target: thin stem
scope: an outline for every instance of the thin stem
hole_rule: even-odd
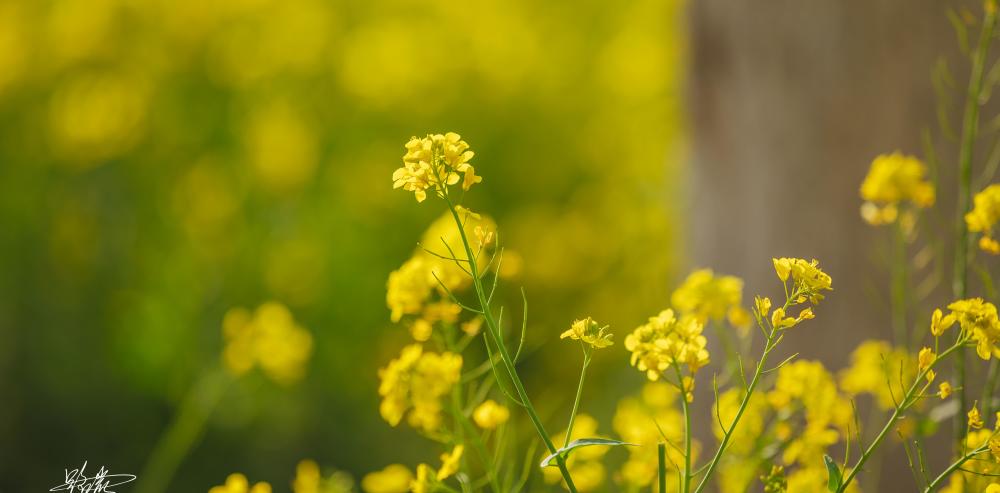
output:
[[[947,349],[937,357],[931,365],[917,374],[913,382],[898,405],[894,409],[892,415],[872,442],[866,449],[846,477],[836,493],[843,493],[848,486],[879,446],[896,421],[907,411],[914,401],[913,397],[925,379],[927,373],[939,362],[950,354],[959,350],[964,344],[963,336],[959,336],[959,342]]]
[[[666,476],[667,472],[666,465],[666,447],[664,443],[658,443],[657,450],[658,448],[658,492],[662,493],[666,492]]]
[[[965,102],[962,137],[962,142],[959,153],[958,191],[956,214],[955,258],[954,262],[953,293],[955,299],[963,299],[967,297],[968,283],[967,277],[969,241],[967,226],[963,217],[970,210],[973,151],[978,132],[980,107],[986,60],[997,20],[996,0],[986,0],[986,10],[975,53]],[[956,356],[955,371],[958,382],[958,400],[963,410],[967,403],[966,389],[965,352],[963,348]],[[956,441],[961,440],[961,416],[957,413],[954,418],[954,430]]]
[[[681,395],[681,400],[685,424],[684,433],[685,439],[684,462],[685,460],[682,488],[680,493],[686,493],[690,492],[692,473],[691,475],[692,449],[691,424],[691,420],[686,388],[685,388],[682,374],[678,364],[673,365],[676,374]]]
[[[569,420],[566,432],[565,440],[563,446],[564,448],[568,446],[571,440],[571,435],[581,399],[586,373],[591,360],[591,355],[585,344],[581,342],[584,346],[584,358],[572,411]]]
[[[537,432],[550,453],[555,454],[557,450],[549,435],[546,431],[526,392],[504,343],[496,320],[493,315],[479,276],[477,263],[466,234],[463,223],[454,205],[446,194],[444,198],[451,212],[466,251],[474,287],[487,328],[487,332],[497,346],[500,354],[502,363],[512,382],[523,406]],[[557,455],[556,460],[561,473],[571,493],[578,493],[572,480],[564,459],[561,455]]]
[[[988,450],[988,442],[976,449],[969,452],[962,456],[950,465],[940,474],[924,489],[924,493],[931,493],[956,470],[960,469],[962,465],[976,455],[977,455]]]
[[[227,385],[230,381],[229,376],[219,370],[213,370],[205,373],[192,387],[183,400],[177,412],[155,446],[140,476],[135,490],[139,493],[160,493],[166,490],[183,460],[202,436],[208,418],[218,403]]]

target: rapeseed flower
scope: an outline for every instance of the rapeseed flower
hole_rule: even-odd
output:
[[[976,341],[976,350],[981,359],[989,360],[991,356],[1000,356],[1000,348],[997,347],[997,343],[1000,339],[1000,324],[996,306],[979,298],[959,300],[948,305],[963,331],[967,333],[972,340]]]
[[[1000,184],[992,184],[974,196],[974,208],[964,216],[969,232],[983,233],[978,243],[981,249],[994,255],[1000,255],[1000,242],[998,242],[994,233],[994,228],[1000,220]]]
[[[734,276],[716,276],[711,269],[700,269],[691,273],[671,295],[671,304],[679,313],[693,316],[704,325],[709,319],[717,322],[728,316],[737,320],[739,326],[748,325],[746,317],[742,317],[740,304],[742,300],[743,281],[739,278]]]
[[[687,365],[692,373],[709,363],[709,354],[706,348],[706,338],[702,335],[703,325],[691,316],[678,318],[670,308],[654,317],[650,317],[648,323],[637,328],[626,337],[624,345],[631,354],[631,365],[646,373],[649,380],[654,381],[659,379],[662,373],[672,365]]]
[[[932,349],[928,347],[924,347],[919,351],[918,356],[918,370],[921,371],[925,370],[931,367],[936,359],[937,356]]]
[[[832,290],[832,278],[818,267],[818,260],[807,261],[796,258],[774,258],[773,262],[777,276],[784,283],[791,277],[793,284],[792,296],[795,302],[801,303],[808,299],[811,303],[816,304],[824,298],[820,291]]]
[[[212,487],[208,493],[271,493],[272,489],[269,483],[263,482],[258,482],[251,487],[246,477],[243,474],[235,473],[228,476],[224,485]]]
[[[398,464],[392,464],[379,471],[373,472],[368,474],[362,479],[361,486],[363,491],[367,493],[404,493],[410,491],[410,485],[414,478],[413,473],[405,466]]]
[[[939,384],[939,389],[938,396],[943,400],[947,399],[953,392],[952,385],[946,381]]]
[[[895,405],[893,397],[902,395],[905,391],[898,373],[902,372],[902,381],[912,380],[916,373],[912,354],[903,348],[894,347],[886,341],[870,340],[861,343],[850,355],[850,366],[839,373],[839,383],[841,390],[851,395],[866,394],[874,396],[877,404],[882,410],[892,409]]]
[[[975,429],[980,429],[984,426],[984,422],[977,407],[973,406],[967,413],[967,423],[970,428]]]
[[[462,356],[447,352],[439,354],[427,352],[418,344],[412,344],[403,349],[400,356],[378,371],[380,379],[379,393],[382,397],[379,414],[392,426],[397,426],[405,415],[411,426],[428,432],[437,430],[440,426],[442,406],[441,397],[448,393],[461,376]]]
[[[607,332],[608,326],[600,326],[600,324],[588,316],[587,318],[574,321],[569,329],[565,331],[560,335],[560,339],[570,338],[574,340],[578,340],[596,349],[601,349],[614,345],[612,340],[613,334]]]
[[[895,222],[899,215],[898,207],[907,203],[917,208],[927,208],[935,203],[935,190],[933,184],[926,179],[927,166],[917,158],[896,152],[891,154],[876,157],[860,187],[860,195],[866,201],[861,208],[862,218],[871,225],[881,225]]]
[[[472,185],[481,182],[482,178],[476,175],[474,167],[468,163],[474,155],[469,146],[458,133],[450,132],[446,134],[430,134],[423,138],[412,137],[405,145],[406,151],[403,157],[403,166],[393,172],[393,188],[401,188],[414,193],[417,201],[421,202],[426,199],[428,189],[441,197],[445,197],[449,186],[461,183],[463,190],[469,190]]]
[[[296,471],[296,476],[292,483],[292,487],[293,493],[351,493],[353,490],[353,481],[346,473],[340,472],[335,472],[327,478],[324,478],[317,463],[311,460],[302,460],[297,464]]]
[[[956,316],[952,314],[945,316],[941,309],[935,309],[932,315],[930,330],[934,337],[939,337],[948,329],[956,323]]]
[[[675,405],[679,392],[676,388],[664,382],[650,382],[645,384],[638,395],[624,398],[619,401],[612,422],[613,428],[620,440],[637,445],[628,448],[628,459],[622,466],[617,475],[618,480],[624,483],[629,491],[644,488],[655,482],[658,470],[657,444],[663,441],[660,429],[672,443],[682,443],[684,439],[684,417]],[[666,452],[669,458],[667,466],[672,474],[677,471],[671,464],[683,464],[683,456],[679,450],[669,447]],[[692,449],[695,456],[701,446],[694,440]]]
[[[489,399],[480,404],[473,412],[473,420],[481,429],[494,429],[508,421],[510,414],[509,409],[493,400]]]
[[[312,337],[310,333],[296,324],[290,311],[282,304],[275,302],[268,302],[261,305],[252,313],[243,308],[235,308],[228,311],[223,319],[223,332],[226,343],[223,353],[223,362],[229,372],[238,376],[246,373],[256,366],[260,367],[268,377],[281,384],[289,384],[301,379],[305,372],[305,366],[312,352]]]

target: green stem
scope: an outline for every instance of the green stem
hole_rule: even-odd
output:
[[[464,246],[474,287],[487,328],[488,335],[492,338],[500,353],[502,363],[514,386],[519,398],[531,421],[546,447],[551,454],[555,454],[557,450],[537,413],[532,405],[501,336],[500,330],[494,317],[479,275],[476,260],[464,229],[464,225],[454,205],[446,194],[444,198],[452,214]],[[571,493],[577,493],[564,459],[561,455],[557,455],[556,460],[561,473]]]
[[[579,380],[578,386],[572,410],[567,427],[565,439],[563,447],[567,447],[571,440],[572,432],[575,420],[581,399],[585,378],[586,372],[589,366],[591,359],[590,351],[587,348],[585,344],[581,342],[584,346],[584,358]]]
[[[755,388],[759,381],[762,374],[770,352],[775,346],[775,338],[776,330],[771,326],[760,361],[756,366],[754,374],[748,386],[732,423],[725,431],[721,442],[696,489],[695,487],[694,493],[699,493],[706,487],[713,472],[718,465],[732,435],[742,416],[748,407],[749,401]],[[786,292],[786,302],[783,309],[787,309],[791,299]]]
[[[954,299],[963,299],[967,297],[968,284],[967,277],[969,241],[967,227],[964,217],[970,208],[973,152],[978,132],[979,114],[986,61],[997,20],[997,12],[995,0],[987,0],[986,11],[973,60],[972,70],[965,102],[962,137],[962,142],[959,153],[959,168],[956,219],[956,236],[953,287]],[[964,349],[958,352],[955,362],[955,371],[958,383],[958,401],[963,410],[967,404],[966,388],[965,353]],[[954,430],[956,442],[962,439],[961,415],[956,414],[954,421]]]
[[[676,374],[681,395],[681,400],[685,424],[684,432],[685,436],[684,471],[681,493],[689,493],[691,485],[692,440],[691,433],[691,422],[689,406],[687,398],[687,392],[685,388],[682,374],[678,364],[673,365]]]
[[[911,406],[914,395],[921,385],[927,374],[935,365],[953,352],[960,350],[964,344],[961,334],[959,342],[942,352],[929,367],[919,372],[910,387],[904,395],[902,400],[895,408],[889,419],[872,442],[866,449],[843,481],[836,493],[843,493],[848,486],[880,445],[891,428]]]
[[[988,450],[988,441],[987,443],[964,455],[950,465],[940,474],[924,489],[924,493],[931,493],[945,480],[955,471],[961,467],[966,462],[977,455]]]
[[[161,493],[166,490],[181,463],[202,435],[208,418],[220,399],[224,390],[230,381],[229,376],[221,371],[216,370],[205,373],[193,386],[182,402],[173,419],[155,446],[140,475],[136,487],[136,493]]]
[[[658,443],[657,450],[658,448],[658,492],[662,493],[666,493],[666,475],[667,473],[665,457],[666,459],[666,445],[663,443]]]

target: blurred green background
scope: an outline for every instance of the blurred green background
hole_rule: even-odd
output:
[[[418,206],[411,195],[390,188],[409,136],[456,130],[471,144],[483,182],[468,195],[467,205],[496,217],[505,243],[523,258],[521,277],[508,285],[509,300],[523,284],[531,302],[530,345],[540,348],[524,363],[528,388],[548,413],[568,405],[561,392],[547,392],[555,379],[573,380],[579,362],[566,363],[561,347],[546,346],[576,317],[590,315],[623,333],[663,306],[678,264],[679,180],[687,154],[682,104],[687,50],[683,6],[677,1],[559,2],[499,1],[467,2],[271,0],[0,0],[0,381],[0,491],[45,491],[63,480],[63,470],[83,463],[137,474],[190,386],[220,361],[222,316],[232,307],[281,301],[314,336],[314,353],[305,380],[286,388],[253,374],[226,392],[202,439],[181,465],[170,491],[205,491],[236,470],[286,491],[297,461],[306,457],[360,476],[394,461],[410,465],[436,457],[430,444],[405,427],[393,430],[377,415],[377,372],[410,337],[404,328],[391,324],[385,304],[385,277],[409,257],[423,229],[445,209],[434,199]],[[597,359],[586,393],[592,411],[606,423],[615,400],[630,389],[611,384],[626,367],[624,350]]]

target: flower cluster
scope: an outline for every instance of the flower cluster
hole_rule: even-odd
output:
[[[228,311],[223,319],[223,332],[226,342],[223,352],[223,361],[226,368],[234,375],[243,375],[258,365],[269,377],[281,384],[289,384],[301,379],[305,372],[305,366],[312,352],[312,337],[310,333],[296,324],[290,311],[284,305],[274,302],[267,302],[258,307],[253,313],[243,308],[235,308]]]
[[[982,233],[979,243],[981,249],[994,255],[1000,255],[1000,243],[995,236],[994,228],[1000,220],[1000,184],[993,184],[974,196],[974,208],[964,216],[969,232]]]
[[[673,310],[667,309],[654,317],[650,317],[648,323],[638,327],[626,337],[624,344],[626,349],[631,352],[631,365],[644,372],[651,381],[658,380],[663,372],[673,365],[687,365],[692,373],[709,363],[709,354],[706,348],[706,338],[702,335],[703,325],[693,317],[676,317]]]
[[[893,224],[899,216],[899,206],[905,202],[920,209],[932,206],[935,201],[935,190],[933,184],[926,179],[927,166],[917,158],[896,152],[891,154],[878,156],[873,161],[869,170],[860,187],[860,195],[866,201],[861,208],[862,218],[871,225]]]
[[[743,282],[740,278],[733,276],[716,276],[711,269],[700,269],[691,273],[671,295],[671,304],[679,313],[693,315],[703,324],[710,320],[717,322],[728,316],[729,321],[733,326],[741,328],[749,327],[750,320],[746,310],[741,307]]]
[[[445,197],[449,186],[462,182],[462,190],[468,190],[474,184],[481,182],[482,178],[476,175],[474,167],[468,163],[474,155],[469,146],[458,133],[450,132],[446,134],[430,134],[423,138],[412,137],[405,145],[406,151],[403,157],[403,165],[393,173],[393,187],[413,192],[418,202],[426,200],[427,190],[431,190],[441,197]]]
[[[570,328],[560,335],[561,339],[569,338],[574,340],[578,340],[591,347],[597,349],[605,348],[613,345],[612,336],[614,335],[607,331],[608,326],[602,326],[590,317],[583,319],[579,319],[573,322]]]
[[[405,415],[410,426],[429,432],[434,431],[440,426],[442,406],[441,397],[448,393],[454,384],[458,382],[462,366],[462,356],[447,352],[439,354],[424,351],[420,344],[412,344],[404,348],[398,358],[390,362],[386,367],[379,370],[380,383],[379,390],[382,401],[379,409],[382,416],[390,425],[397,426]]]
[[[272,493],[272,488],[268,482],[259,482],[250,487],[248,480],[245,475],[239,473],[235,473],[229,475],[223,485],[212,487],[208,493]]]
[[[955,301],[947,306],[952,314],[942,317],[937,309],[932,318],[931,332],[936,336],[941,334],[957,321],[965,335],[976,342],[977,353],[983,360],[988,360],[993,356],[1000,357],[1000,348],[997,344],[1000,340],[1000,322],[996,306],[979,298],[973,298]]]
[[[886,341],[871,340],[861,343],[850,355],[850,366],[839,373],[839,383],[842,390],[851,395],[868,394],[873,396],[878,406],[885,411],[895,406],[894,397],[902,395],[905,391],[903,382],[912,381],[916,373],[913,357],[905,348],[894,347]],[[892,374],[895,378],[886,378]]]
[[[818,260],[807,261],[796,258],[774,258],[773,262],[778,278],[786,284],[790,276],[793,282],[791,297],[796,303],[802,303],[807,300],[815,305],[825,297],[820,292],[832,289],[832,278],[818,267]]]

